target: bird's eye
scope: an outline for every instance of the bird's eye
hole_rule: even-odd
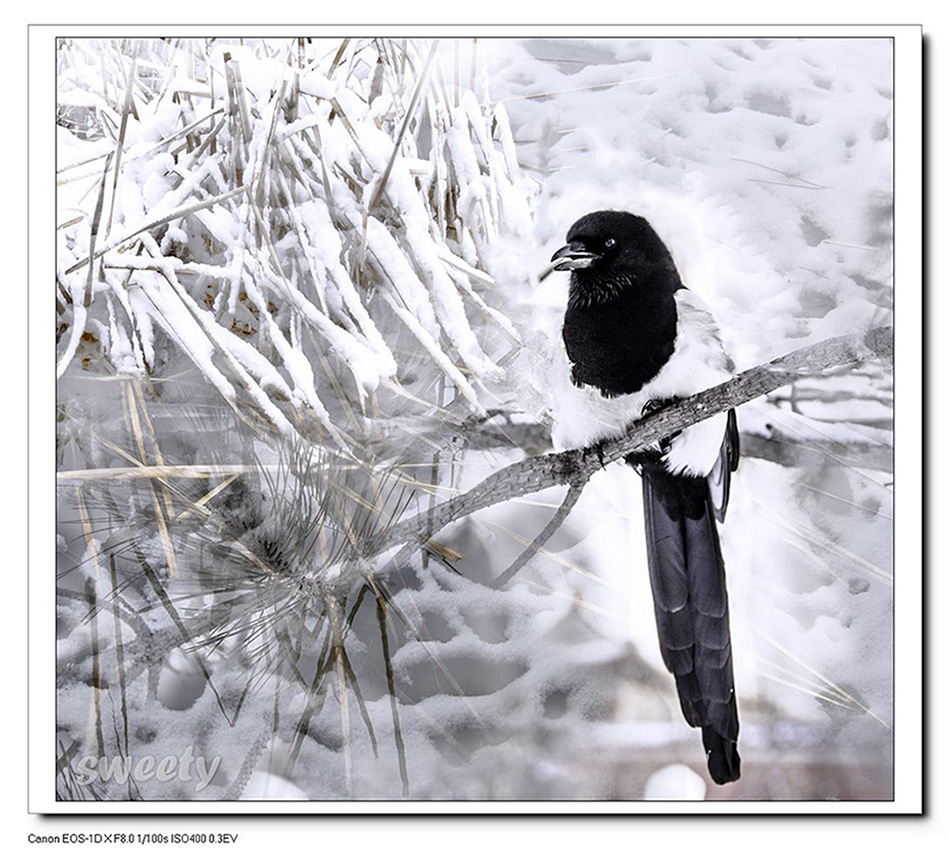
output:
[[[611,248],[616,245],[616,241],[613,237],[608,237],[604,242],[605,248]]]

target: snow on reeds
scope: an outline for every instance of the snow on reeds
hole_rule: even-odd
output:
[[[364,648],[349,632],[364,599],[378,656],[392,757],[402,795],[410,792],[390,643],[423,636],[378,573],[373,544],[411,505],[418,507],[444,489],[435,423],[490,417],[505,384],[504,361],[519,343],[492,270],[492,243],[501,236],[531,236],[529,184],[521,177],[505,109],[447,82],[438,43],[378,39],[243,41],[154,40],[64,40],[59,44],[57,322],[61,468],[63,518],[59,604],[71,634],[60,642],[60,685],[90,684],[92,709],[81,685],[59,703],[60,728],[71,741],[61,760],[62,795],[83,798],[97,794],[75,784],[70,765],[78,754],[122,754],[149,711],[127,701],[185,711],[207,687],[228,729],[261,709],[268,680],[287,689],[280,710],[290,742],[286,769],[313,754],[304,744],[331,687],[338,697],[345,794],[351,791],[361,735],[376,757],[376,734],[351,656]],[[263,746],[249,745],[246,764],[224,794],[240,796]],[[105,692],[120,694],[121,723],[114,714]],[[163,385],[177,382],[177,397],[163,398]]]
[[[422,363],[442,374],[475,414],[484,412],[479,385],[502,376],[497,360],[518,340],[495,291],[487,248],[501,230],[524,235],[531,229],[527,187],[519,172],[506,111],[447,83],[437,42],[348,38],[340,42],[295,40],[230,43],[213,40],[64,40],[59,47],[59,134],[58,375],[75,365],[82,340],[96,345],[98,369],[142,378],[159,373],[171,351],[185,357],[236,411],[283,435],[350,446],[367,414],[368,398],[382,388],[413,396],[411,381],[432,380],[415,372]]]

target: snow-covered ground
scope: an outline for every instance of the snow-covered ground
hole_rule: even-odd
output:
[[[644,556],[639,481],[630,469],[614,465],[594,477],[565,523],[504,590],[490,585],[551,517],[564,491],[511,500],[450,526],[436,538],[450,552],[381,569],[394,596],[386,648],[371,594],[354,613],[345,641],[350,672],[339,664],[312,693],[307,688],[326,658],[325,631],[305,615],[279,638],[294,640],[295,667],[267,674],[279,627],[245,609],[248,631],[197,651],[175,638],[162,588],[168,541],[176,545],[182,587],[165,593],[185,622],[214,614],[217,593],[255,584],[246,560],[230,549],[216,558],[210,533],[185,537],[154,527],[157,491],[124,529],[115,577],[107,553],[90,562],[87,499],[66,482],[61,503],[60,744],[74,761],[90,753],[179,758],[189,745],[217,770],[207,785],[144,775],[133,792],[147,798],[550,798],[878,799],[891,797],[892,635],[892,478],[879,459],[890,450],[890,371],[871,366],[804,383],[740,409],[742,432],[781,439],[804,453],[798,468],[749,457],[739,467],[723,537],[729,582],[744,775],[738,784],[717,789],[707,780],[698,733],[686,726],[659,656]],[[888,40],[486,40],[441,45],[440,74],[463,93],[461,112],[501,103],[490,128],[509,119],[514,147],[496,153],[518,160],[489,184],[455,132],[447,138],[455,171],[470,170],[458,208],[485,217],[485,231],[447,241],[460,266],[484,265],[495,282],[463,311],[439,277],[439,256],[424,258],[439,295],[434,313],[407,272],[410,314],[381,333],[340,285],[350,280],[327,267],[329,317],[349,309],[346,327],[309,313],[350,363],[365,404],[404,356],[397,326],[431,340],[421,380],[436,361],[462,398],[505,408],[523,426],[549,426],[568,378],[558,331],[568,282],[560,272],[539,279],[571,223],[589,210],[615,208],[646,214],[670,246],[686,283],[714,306],[739,369],[824,338],[890,323],[892,295],[891,46]],[[169,357],[150,408],[166,459],[187,463],[266,461],[274,454],[219,418],[234,384],[200,332],[189,357]],[[276,326],[266,365],[237,335],[222,344],[260,385],[260,399],[276,424],[309,407],[330,434],[355,432],[321,408],[333,391],[300,366],[300,329],[282,342]],[[170,212],[185,199],[169,161],[150,151],[178,118],[144,114],[128,131],[137,155],[117,193],[116,219],[147,221],[154,207]],[[79,370],[88,345],[77,332],[59,395],[84,432],[109,429],[132,399]],[[419,436],[444,434],[419,459],[441,453],[437,485],[461,490],[525,453],[513,448],[463,450],[430,422]],[[239,481],[214,499],[228,501],[253,550],[275,540],[289,557],[307,539],[292,525],[276,530],[274,512]],[[93,639],[119,667],[114,631],[134,639],[136,614],[167,640],[138,646],[164,659],[157,667],[128,648],[128,680],[99,699],[89,682],[97,673]],[[397,163],[392,186],[413,249],[432,249],[412,178],[433,170],[418,151]],[[110,305],[106,321],[87,326],[134,373],[154,361],[151,337],[122,341],[122,314]],[[152,302],[181,312],[180,325],[130,304],[143,326],[194,328],[182,288],[140,272]],[[389,153],[368,124],[386,125],[378,98],[370,112],[346,102],[367,151],[339,157],[384,166]],[[244,82],[264,102],[283,73],[283,64],[241,51]],[[82,590],[92,579],[102,593],[123,597],[124,626],[108,615],[91,634]],[[93,210],[101,161],[86,183],[63,187],[60,222]],[[72,166],[111,148],[62,131],[59,164]],[[96,93],[98,69],[64,70],[61,105],[76,104],[77,81]],[[214,236],[237,239],[224,207],[204,210],[200,223]],[[319,234],[328,213],[315,201],[305,230],[324,251],[336,239]],[[366,236],[392,271],[400,265],[379,222]],[[65,230],[60,272],[83,254],[84,237]],[[358,200],[336,179],[334,205],[359,220]],[[92,520],[105,537],[116,514],[97,496]],[[200,291],[235,272],[196,266]],[[197,241],[179,227],[156,257]],[[123,297],[120,274],[129,258],[112,258],[111,291]],[[401,414],[385,427],[392,440],[415,418]],[[314,74],[300,88],[319,96],[329,84]],[[459,346],[457,366],[437,348],[439,338]],[[386,650],[390,651],[398,705],[389,698]],[[518,352],[501,331],[509,322],[525,344]],[[101,782],[98,793],[126,797],[129,788]],[[349,263],[354,250],[336,248],[325,260]],[[62,468],[89,466],[69,448]],[[319,126],[328,150],[344,139]],[[496,329],[474,327],[483,313]],[[372,92],[369,67],[359,87]]]

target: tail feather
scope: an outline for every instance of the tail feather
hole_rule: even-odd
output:
[[[649,568],[662,658],[674,677],[684,717],[691,726],[700,727],[710,775],[718,785],[737,780],[741,772],[737,744],[739,726],[734,687],[725,572],[715,520],[716,514],[705,477],[672,476],[659,463],[643,465],[642,473]]]
[[[724,737],[708,726],[703,728],[702,736],[704,747],[707,753],[707,763],[710,774],[716,783],[721,785],[738,780],[740,776],[741,761],[735,740]]]

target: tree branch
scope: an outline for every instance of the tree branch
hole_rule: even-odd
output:
[[[771,437],[750,433],[741,433],[740,438],[740,450],[743,458],[763,459],[787,467],[825,467],[831,462],[844,467],[893,473],[893,448],[887,445],[862,442],[841,442],[829,439],[796,439],[775,431]]]
[[[557,486],[566,485],[582,488],[597,470],[661,439],[717,414],[745,403],[803,377],[812,376],[840,366],[862,362],[872,358],[890,359],[893,355],[893,329],[884,326],[866,333],[831,338],[740,373],[725,383],[679,401],[634,423],[623,436],[606,441],[599,448],[578,449],[530,457],[502,468],[467,491],[456,495],[422,514],[403,519],[374,544],[370,554],[404,543],[408,544],[400,556],[422,545],[451,522],[492,505]]]
[[[513,563],[509,565],[493,583],[493,587],[501,587],[513,578],[532,558],[545,544],[558,529],[570,513],[579,498],[586,481],[570,485],[567,494],[555,514],[549,521],[535,539],[524,550]]]

